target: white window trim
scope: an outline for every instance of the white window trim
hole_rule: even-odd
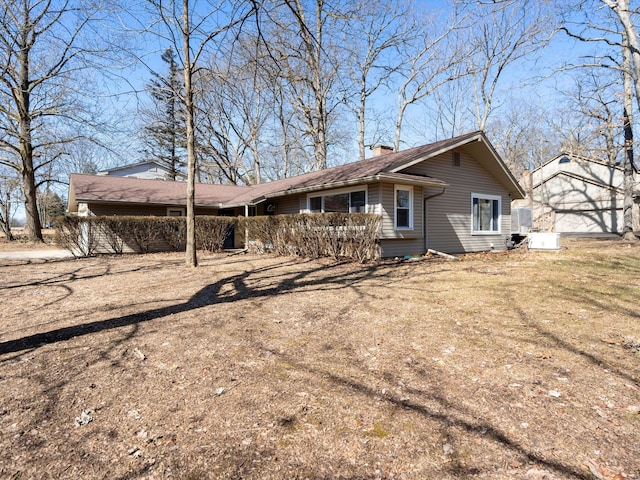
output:
[[[307,194],[306,203],[306,207],[303,213],[312,213],[310,206],[310,199],[316,197],[322,197],[334,195],[354,192],[361,191],[365,191],[365,211],[368,212],[370,208],[368,201],[368,190],[367,185],[361,185],[354,187],[349,187],[331,190],[313,192]],[[324,200],[322,200],[322,211],[324,214]]]
[[[497,195],[486,194],[478,193],[471,193],[470,209],[470,213],[471,225],[470,224],[471,235],[500,235],[502,227],[502,197]],[[498,216],[497,225],[498,229],[494,231],[490,231],[474,230],[474,221],[473,203],[476,198],[480,199],[491,200],[498,200]]]
[[[394,218],[394,230],[404,231],[413,230],[414,226],[414,201],[413,186],[401,185],[394,185],[394,202],[393,206]],[[399,227],[397,223],[397,192],[400,190],[409,192],[409,227]]]
[[[180,211],[181,213],[180,217],[181,216],[186,216],[186,208],[184,207],[167,207],[166,214],[167,216],[171,216],[170,213],[172,211]]]

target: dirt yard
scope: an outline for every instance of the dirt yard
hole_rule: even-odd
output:
[[[640,479],[640,246],[609,240],[563,240],[563,251],[468,255],[457,261],[438,258],[360,265],[253,256],[200,255],[200,268],[185,268],[182,254],[106,257],[54,262],[0,263],[0,479],[462,479]]]
[[[44,242],[29,242],[27,234],[23,229],[14,228],[12,232],[16,240],[8,241],[3,232],[0,232],[0,252],[5,252],[29,250],[44,250],[61,248],[55,244],[55,231],[52,229],[44,229],[42,230]]]

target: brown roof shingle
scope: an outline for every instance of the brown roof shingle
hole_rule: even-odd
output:
[[[514,188],[519,192],[519,187],[490,145],[483,132],[475,131],[446,140],[430,144],[314,172],[252,186],[238,186],[206,184],[196,184],[196,205],[219,208],[257,203],[267,198],[294,192],[320,190],[358,182],[364,183],[382,179],[397,179],[432,186],[446,187],[447,183],[435,178],[403,174],[402,170],[414,164],[446,151],[478,141],[484,142],[498,161],[503,171],[499,172],[505,181],[514,183]],[[186,182],[177,182],[140,179],[136,178],[72,174],[70,185],[70,204],[80,201],[92,201],[158,204],[167,205],[184,205],[186,197]]]
[[[132,177],[102,176],[81,174],[71,174],[70,184],[75,201],[101,201],[165,205],[185,205],[187,182],[140,179]],[[196,205],[205,206],[219,207],[248,188],[239,186],[204,184],[196,184],[195,189]]]

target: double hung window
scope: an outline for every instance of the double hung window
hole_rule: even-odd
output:
[[[394,226],[396,230],[407,229],[413,229],[413,188],[410,186],[395,186],[395,197]]]
[[[472,197],[472,233],[477,234],[485,234],[500,233],[501,205],[501,197],[492,195],[477,194],[473,192]]]

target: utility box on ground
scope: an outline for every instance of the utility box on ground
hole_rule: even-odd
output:
[[[528,234],[527,240],[528,242],[528,248],[532,250],[558,250],[561,248],[560,243],[560,233],[552,232],[533,232]]]

